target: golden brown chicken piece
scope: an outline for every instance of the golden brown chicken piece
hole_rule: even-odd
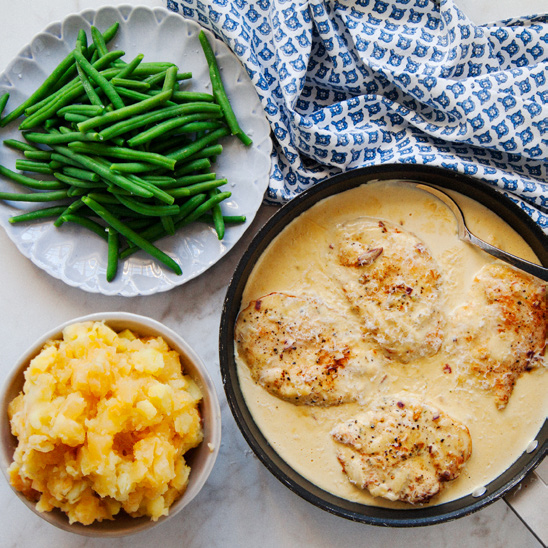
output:
[[[388,222],[367,218],[359,218],[339,226],[335,234],[331,252],[336,264],[335,273],[353,309],[360,315],[365,329],[383,349],[387,356],[405,363],[418,358],[436,354],[441,345],[443,317],[440,311],[440,293],[441,277],[437,264],[424,244],[414,235]]]
[[[456,309],[450,318],[451,328],[447,338],[447,348],[459,373],[472,379],[482,387],[493,393],[497,407],[502,410],[507,404],[517,380],[524,372],[537,366],[545,350],[547,333],[548,311],[545,283],[506,264],[492,263],[483,267],[474,279],[466,303]]]
[[[423,402],[416,396],[404,393],[391,396],[382,396],[370,404],[366,411],[336,426],[330,433],[337,444],[337,456],[349,481],[359,488],[368,490],[374,496],[383,497],[392,501],[402,501],[415,504],[426,502],[441,491],[445,483],[458,477],[463,466],[471,456],[472,446],[471,438],[467,427],[433,406]]]
[[[239,355],[248,366],[254,381],[279,398],[298,404],[333,405],[358,399],[367,389],[367,369],[376,367],[359,349],[361,334],[345,317],[313,298],[301,297],[275,292],[251,302],[238,316],[235,331],[235,338]]]

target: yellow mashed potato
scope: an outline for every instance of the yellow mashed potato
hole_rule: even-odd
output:
[[[85,322],[71,325],[64,330],[62,339],[49,341],[26,369],[23,391],[9,404],[9,415],[12,432],[19,440],[9,472],[12,485],[30,499],[36,501],[38,511],[50,511],[57,507],[66,513],[70,522],[90,524],[96,520],[111,519],[122,510],[135,517],[148,515],[153,521],[167,514],[170,506],[184,491],[188,483],[190,469],[183,457],[186,451],[197,446],[204,439],[198,405],[202,398],[201,390],[190,377],[183,375],[179,355],[160,337],[143,338],[128,330],[117,333],[101,322]]]

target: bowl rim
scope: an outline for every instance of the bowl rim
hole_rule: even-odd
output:
[[[219,352],[222,380],[229,407],[242,434],[258,458],[275,477],[299,496],[325,511],[350,520],[379,526],[412,527],[438,524],[466,516],[496,501],[507,493],[541,462],[548,452],[548,418],[537,434],[537,447],[529,453],[525,452],[501,475],[485,486],[485,493],[478,496],[470,495],[438,505],[399,510],[354,503],[323,490],[296,472],[279,456],[255,423],[241,392],[234,358],[233,330],[246,281],[260,256],[280,231],[290,222],[322,199],[371,182],[394,180],[429,183],[464,194],[492,210],[513,227],[533,249],[543,265],[548,267],[548,238],[536,223],[516,204],[498,190],[481,180],[443,168],[414,164],[387,164],[353,170],[332,177],[312,187],[283,206],[269,219],[252,240],[237,266],[226,294],[222,313],[219,340]]]
[[[1,386],[0,399],[0,409],[5,420],[0,420],[0,438],[2,446],[0,453],[0,468],[9,486],[21,501],[32,511],[47,522],[62,530],[88,537],[120,537],[132,535],[155,527],[175,516],[196,497],[206,482],[213,469],[220,450],[222,430],[221,413],[217,391],[210,375],[201,358],[187,342],[176,332],[162,323],[152,318],[138,314],[126,312],[97,312],[68,320],[49,330],[33,342],[20,356],[15,362]],[[16,385],[22,388],[21,377],[32,358],[38,354],[46,342],[55,338],[59,338],[65,328],[74,323],[100,321],[118,330],[128,328],[142,335],[156,334],[164,338],[170,348],[177,351],[181,358],[181,363],[185,370],[197,383],[202,391],[203,399],[200,404],[202,412],[206,411],[211,418],[204,425],[204,439],[198,447],[190,451],[204,453],[205,465],[192,476],[192,466],[189,483],[183,495],[173,503],[167,516],[163,516],[154,522],[145,516],[137,518],[122,515],[122,519],[106,520],[95,522],[87,526],[77,522],[70,524],[65,514],[56,508],[50,512],[39,512],[35,507],[35,503],[29,500],[12,486],[7,473],[7,469],[11,463],[12,448],[5,445],[4,440],[11,439],[16,445],[16,438],[12,435],[7,418],[7,407],[11,399],[8,394]]]

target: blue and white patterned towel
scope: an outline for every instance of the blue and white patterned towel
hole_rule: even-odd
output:
[[[476,26],[449,0],[273,0],[166,0],[168,8],[209,28],[235,52],[250,76],[261,99],[275,138],[271,178],[267,198],[273,202],[284,202],[316,182],[345,170],[386,163],[413,163],[440,166],[478,177],[508,193],[548,234],[548,15],[507,20],[496,24]]]

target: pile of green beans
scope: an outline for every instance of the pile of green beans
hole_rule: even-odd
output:
[[[107,45],[116,34],[120,24],[116,23],[102,33],[92,26],[90,44],[84,29],[80,31],[73,51],[68,54],[30,97],[4,117],[3,112],[10,97],[7,93],[0,97],[0,127],[22,117],[19,127],[23,138],[4,140],[4,145],[20,152],[25,157],[16,161],[17,172],[0,165],[0,175],[24,187],[26,192],[0,192],[0,200],[28,202],[55,202],[55,204],[11,217],[10,224],[50,218],[57,228],[66,223],[76,223],[105,240],[108,260],[106,277],[109,282],[116,278],[119,261],[142,249],[177,274],[183,274],[180,265],[153,243],[195,221],[212,223],[219,239],[224,237],[226,223],[245,222],[244,216],[224,216],[220,204],[232,195],[222,189],[228,180],[216,175],[212,167],[223,148],[219,141],[233,134],[249,147],[251,140],[240,128],[226,94],[212,48],[204,32],[200,32],[199,38],[210,73],[212,94],[181,89],[181,85],[193,77],[172,63],[144,62],[142,53],[126,63],[123,51],[108,51]],[[29,172],[41,175],[30,177]]]

